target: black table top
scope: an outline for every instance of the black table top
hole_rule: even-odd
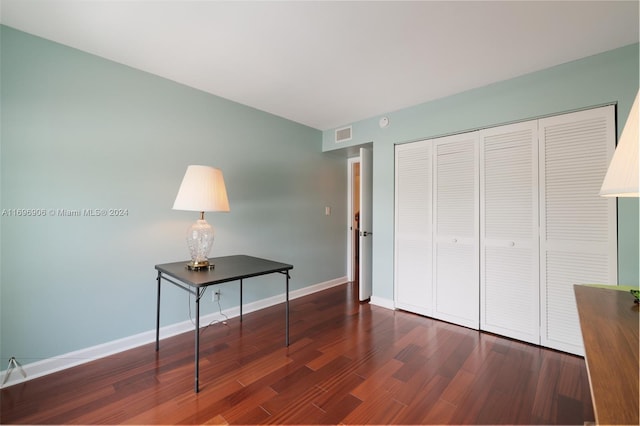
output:
[[[214,258],[209,259],[210,264],[216,265],[213,269],[193,271],[186,268],[188,261],[161,264],[155,265],[155,269],[164,274],[168,275],[194,287],[200,287],[232,281],[271,273],[287,271],[293,269],[292,265],[255,257],[244,255],[234,255]]]

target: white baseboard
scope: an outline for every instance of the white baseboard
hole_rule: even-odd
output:
[[[155,329],[145,332],[75,351],[58,356],[22,365],[26,378],[22,375],[19,367],[10,370],[6,383],[0,383],[0,388],[6,387],[53,373],[124,351],[155,341]],[[291,300],[321,291],[347,282],[347,277],[345,276],[325,282],[305,287],[301,289],[290,291],[289,296]],[[283,293],[278,295],[243,305],[243,314],[257,311],[284,302],[287,296]],[[193,325],[190,320],[162,327],[160,331],[160,340],[193,330]],[[221,318],[218,312],[201,316],[200,321],[201,328],[206,326],[213,321]],[[231,318],[239,316],[239,305],[222,311],[227,317]],[[0,381],[5,378],[8,370],[1,370],[0,375]]]
[[[370,301],[371,304],[385,308],[392,310],[395,310],[395,305],[394,301],[395,300],[378,297],[372,295]]]

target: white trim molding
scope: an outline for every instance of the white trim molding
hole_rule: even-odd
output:
[[[0,384],[0,388],[8,387],[23,382],[86,363],[156,341],[155,340],[155,329],[145,332],[71,352],[54,357],[22,365],[26,378],[22,374],[17,367],[10,371],[6,383]],[[346,283],[348,278],[344,276],[335,279],[290,291],[289,296],[290,300],[295,299]],[[283,293],[278,295],[243,305],[243,315],[285,302],[287,296]],[[165,326],[160,329],[160,339],[165,339],[182,333],[194,331],[192,321],[188,320],[182,322]],[[220,313],[215,312],[200,317],[201,329],[213,321],[220,319]],[[238,305],[221,312],[229,318],[238,317],[240,312]],[[0,375],[0,381],[5,378],[8,370],[1,370]]]
[[[383,298],[372,295],[370,299],[370,303],[377,306],[392,310],[396,309],[394,300],[385,298]]]

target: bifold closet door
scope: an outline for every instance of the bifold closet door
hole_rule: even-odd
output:
[[[479,131],[480,133],[480,329],[536,344],[540,344],[539,325],[539,257],[538,234],[538,149],[537,120]]]
[[[598,108],[539,120],[540,143],[539,147],[540,169],[540,204],[541,320],[541,345],[581,355],[584,351],[573,289],[574,284],[596,283],[616,285],[617,279],[616,199],[600,197],[598,194],[615,146],[615,135],[614,106]]]
[[[428,316],[432,315],[432,164],[432,145],[430,140],[395,146],[395,169],[396,173],[395,186],[395,304],[398,308]]]
[[[434,178],[433,189],[434,211],[433,281],[434,294],[433,317],[475,329],[479,328],[479,186],[478,132],[473,132],[433,140],[434,158]]]

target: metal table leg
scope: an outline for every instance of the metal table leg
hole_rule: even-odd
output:
[[[289,346],[289,277],[289,273],[285,271],[286,279],[286,319],[285,342],[286,346]]]
[[[162,272],[158,271],[157,278],[157,305],[156,328],[156,351],[160,350],[159,349],[159,339],[160,317],[160,308],[161,286],[161,273]]]
[[[244,280],[240,279],[240,303],[239,307],[240,317],[240,322],[242,322],[243,318],[243,307],[242,309],[243,303],[243,281]]]
[[[200,300],[202,293],[197,292],[195,301],[196,305],[195,324],[195,392],[198,393],[199,391],[199,340],[200,332],[199,328],[200,310]]]

